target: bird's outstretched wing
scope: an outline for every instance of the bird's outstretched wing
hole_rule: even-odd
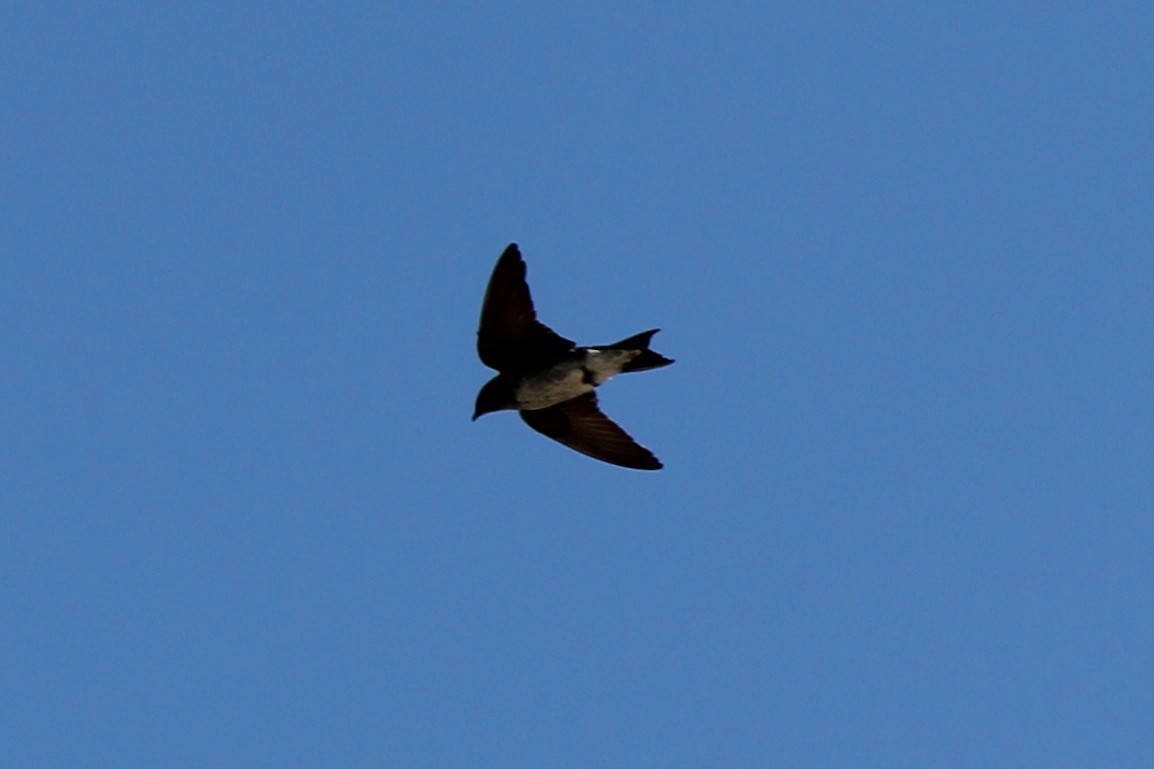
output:
[[[600,411],[595,393],[590,392],[559,404],[539,410],[523,410],[519,412],[523,420],[533,429],[575,450],[602,461],[627,468],[647,470],[657,470],[663,467],[662,463],[647,449],[638,444],[621,428]]]
[[[483,302],[478,333],[478,355],[485,365],[502,372],[532,370],[537,362],[557,358],[574,347],[574,342],[562,337],[537,320],[526,278],[526,266],[515,243],[509,245],[501,255],[492,273]]]

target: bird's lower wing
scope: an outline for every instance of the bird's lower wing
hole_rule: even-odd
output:
[[[575,450],[607,463],[634,469],[653,470],[661,469],[663,465],[651,452],[637,443],[621,428],[600,411],[595,393],[591,392],[565,402],[544,409],[519,411],[522,419],[533,429]]]

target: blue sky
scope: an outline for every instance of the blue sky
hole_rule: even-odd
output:
[[[10,767],[849,767],[1154,766],[1154,215],[1154,12],[1146,3],[339,3],[315,9],[280,2],[184,4],[9,2],[0,14],[0,347],[0,738]],[[541,319],[583,344],[662,327],[653,346],[678,364],[614,380],[601,390],[604,409],[667,464],[661,473],[631,472],[592,461],[534,434],[510,413],[469,421],[476,389],[491,375],[475,357],[475,327],[486,278],[508,242],[521,244]]]

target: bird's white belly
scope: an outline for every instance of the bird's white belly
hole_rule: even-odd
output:
[[[622,367],[637,355],[638,351],[589,349],[582,361],[565,362],[537,375],[524,379],[517,388],[515,396],[519,408],[532,410],[546,408],[593,391],[596,387],[621,371]]]

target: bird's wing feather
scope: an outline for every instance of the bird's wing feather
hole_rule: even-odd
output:
[[[527,269],[516,244],[510,244],[501,255],[493,271],[484,298],[479,325],[477,346],[480,359],[486,365],[501,372],[532,369],[536,362],[558,357],[574,347],[574,342],[562,337],[537,320],[526,277]]]
[[[521,418],[533,429],[575,450],[602,461],[627,468],[649,470],[661,469],[663,465],[651,452],[637,443],[621,428],[600,411],[595,393],[591,392],[545,409],[520,411]]]

